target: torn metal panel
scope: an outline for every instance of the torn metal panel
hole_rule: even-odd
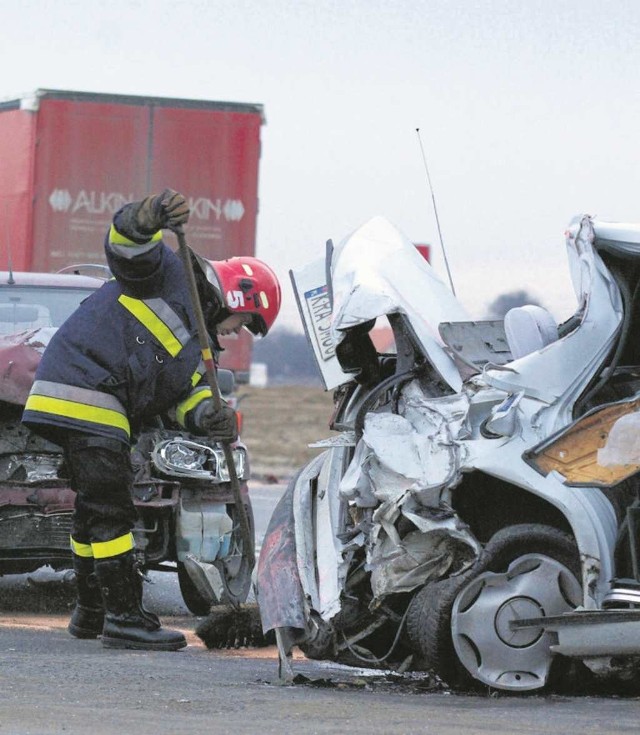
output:
[[[3,420],[0,424],[0,483],[17,483],[29,485],[36,485],[45,483],[50,487],[66,486],[67,480],[60,478],[58,473],[62,463],[62,451],[59,446],[31,432],[20,423],[21,408],[5,406]],[[4,488],[0,487],[0,493]]]
[[[300,583],[307,604],[325,620],[330,620],[341,608],[340,596],[347,568],[342,543],[338,538],[341,508],[341,502],[335,491],[340,476],[344,470],[344,448],[339,448],[322,454],[306,466],[298,477],[293,490],[293,511],[295,522],[295,547]]]
[[[309,448],[318,448],[327,449],[335,447],[355,447],[356,443],[355,431],[344,431],[331,437],[307,444]]]
[[[443,488],[458,482],[461,463],[461,451],[458,437],[465,432],[469,401],[465,393],[439,398],[426,398],[416,381],[405,386],[402,392],[403,415],[388,413],[370,413],[366,415],[362,440],[340,485],[340,496],[349,499],[358,498],[358,505],[371,506],[374,500],[384,502],[401,497],[409,488],[419,495],[432,488]]]
[[[434,522],[434,528],[427,532],[420,530],[410,532],[398,544],[389,536],[378,537],[368,556],[368,566],[371,570],[371,585],[376,601],[380,601],[389,595],[409,592],[433,579],[439,579],[445,576],[462,571],[470,566],[478,557],[481,547],[470,533],[457,528],[457,520]]]
[[[481,551],[481,546],[468,527],[442,498],[434,495],[432,505],[428,505],[414,493],[408,492],[394,502],[383,503],[375,512],[373,517],[374,523],[367,546],[367,562],[371,572],[371,583],[376,599],[381,600],[387,595],[410,591],[432,579],[438,579],[449,574],[461,572],[477,559]],[[416,529],[401,536],[398,529],[398,521],[401,516],[410,521]]]
[[[272,514],[265,536],[257,568],[256,580],[257,598],[264,633],[277,628],[290,628],[304,629],[306,625],[305,607],[306,605],[298,570],[296,550],[293,502],[294,488],[299,475],[292,480]]]
[[[467,321],[468,317],[464,309],[441,279],[408,239],[387,220],[376,216],[341,242],[334,252],[332,262],[333,310],[331,326],[334,341],[337,345],[344,337],[347,330],[382,316],[398,313],[406,315],[425,354],[444,380],[456,391],[461,388],[462,380],[455,362],[446,349],[437,327],[442,321]]]
[[[341,609],[341,596],[348,568],[349,552],[344,550],[343,544],[339,537],[339,530],[342,524],[343,505],[335,490],[344,471],[346,448],[340,448],[330,452],[324,462],[318,478],[316,510],[316,543],[318,598],[319,606],[317,610],[325,621],[331,620]]]
[[[373,508],[377,506],[379,501],[374,492],[367,471],[368,463],[373,454],[367,444],[362,439],[356,446],[354,454],[348,467],[340,481],[338,491],[339,496],[346,501],[353,502],[356,506],[364,508]]]
[[[314,517],[315,489],[317,480],[329,452],[324,452],[305,466],[298,476],[293,488],[293,511],[295,535],[295,550],[298,568],[298,573],[303,592],[311,608],[318,610],[320,605],[319,600],[315,567],[315,521]]]
[[[388,413],[370,413],[365,417],[364,432],[351,463],[340,484],[340,495],[362,507],[376,507],[367,546],[367,566],[371,571],[371,585],[376,599],[414,589],[427,581],[464,568],[478,557],[480,546],[466,525],[461,522],[445,501],[449,496],[447,490],[460,480],[461,454],[458,437],[466,432],[465,425],[469,404],[466,393],[434,399],[426,397],[416,381],[403,388],[401,402],[404,415]],[[396,524],[401,515],[412,522],[417,530],[401,536]]]
[[[589,218],[584,218],[568,240],[568,250],[570,257],[570,269],[582,319],[579,327],[545,347],[508,364],[509,370],[496,370],[488,365],[483,374],[484,380],[490,385],[508,392],[524,392],[525,396],[543,401],[548,404],[557,403],[552,413],[560,411],[559,420],[566,424],[564,408],[585,385],[611,349],[622,319],[623,308],[620,291],[615,279],[592,246],[595,235],[593,225]]]
[[[464,370],[465,377],[469,377],[481,371],[486,364],[502,365],[513,360],[505,332],[503,320],[486,320],[484,321],[452,322],[443,322],[439,324],[439,332],[444,342],[456,360],[460,362],[459,369]]]

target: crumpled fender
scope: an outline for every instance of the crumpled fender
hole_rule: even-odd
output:
[[[25,403],[35,377],[35,373],[43,352],[55,328],[43,328],[23,332],[14,335],[0,336],[0,401],[21,405]]]
[[[306,629],[305,602],[297,564],[293,502],[295,487],[302,469],[292,479],[273,512],[264,538],[257,568],[257,598],[264,633],[277,628],[289,628]]]
[[[54,513],[73,513],[76,493],[66,486],[52,487],[27,487],[3,483],[0,487],[0,508],[7,506],[15,507],[22,507],[45,514]]]

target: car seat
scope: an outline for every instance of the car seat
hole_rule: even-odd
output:
[[[535,305],[525,305],[510,309],[505,316],[504,325],[507,341],[514,360],[540,349],[558,339],[558,327],[552,315],[545,308]]]

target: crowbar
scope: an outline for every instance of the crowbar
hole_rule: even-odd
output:
[[[220,410],[222,406],[222,400],[218,384],[215,364],[198,291],[192,262],[183,228],[179,226],[172,229],[177,238],[180,252],[186,271],[192,305],[195,314],[200,348],[206,371],[206,376],[212,395],[213,404],[216,411]],[[236,469],[230,442],[221,442],[227,467],[234,500],[237,511],[243,545],[243,554],[247,556],[252,570],[255,564],[255,553],[253,537],[251,533],[246,509],[242,500]],[[231,604],[235,606],[236,602],[230,599]]]

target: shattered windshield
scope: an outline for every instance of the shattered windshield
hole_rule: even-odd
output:
[[[31,329],[36,329],[46,327],[59,327],[93,291],[92,289],[33,286],[22,286],[12,285],[0,287],[0,334],[12,334]]]

